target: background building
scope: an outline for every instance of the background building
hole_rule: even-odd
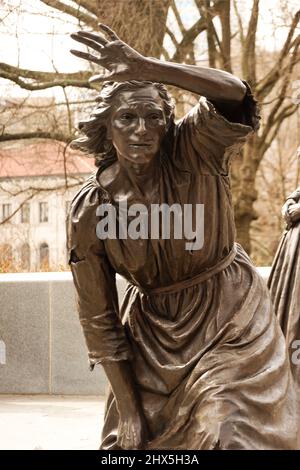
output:
[[[29,143],[24,141],[0,147],[0,227],[1,231],[0,248],[0,272],[18,271],[55,270],[63,270],[67,268],[66,231],[66,216],[70,202],[78,189],[95,168],[93,160],[72,151],[63,144],[53,141],[40,140]]]

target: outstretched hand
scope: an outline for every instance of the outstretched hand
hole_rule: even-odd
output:
[[[106,36],[89,32],[80,31],[70,35],[73,39],[93,49],[93,54],[76,50],[69,51],[75,56],[100,65],[103,69],[102,73],[96,75],[90,78],[90,82],[104,81],[108,80],[117,81],[123,81],[137,79],[141,79],[141,72],[147,60],[144,56],[139,53],[129,46],[118,37],[116,33],[107,26],[103,24],[99,24],[99,26]]]

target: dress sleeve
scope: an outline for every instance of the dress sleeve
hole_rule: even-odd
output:
[[[77,295],[79,317],[86,341],[91,369],[93,369],[95,364],[107,361],[118,361],[130,359],[130,350],[119,315],[117,291],[116,286],[115,273],[106,255],[103,241],[99,240],[96,235],[96,226],[99,219],[96,215],[96,210],[99,204],[99,188],[91,178],[76,195],[72,202],[68,216],[68,244],[70,259],[70,264]]]
[[[230,161],[235,156],[239,155],[242,147],[246,141],[249,135],[258,130],[260,117],[257,103],[247,82],[243,81],[246,87],[246,94],[242,102],[238,104],[235,108],[229,107],[225,103],[213,102],[208,100],[204,97],[200,97],[198,104],[186,115],[178,125],[179,131],[179,146],[181,155],[185,153],[190,162],[192,167],[198,166],[202,161],[202,167],[211,174],[219,173],[228,174]]]

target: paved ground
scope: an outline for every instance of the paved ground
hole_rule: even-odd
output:
[[[0,450],[31,450],[35,449],[52,450],[65,450],[98,449],[100,442],[100,435],[103,422],[104,406],[104,397],[82,397],[38,395],[0,395]]]

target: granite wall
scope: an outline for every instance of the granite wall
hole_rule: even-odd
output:
[[[0,393],[11,394],[58,394],[91,395],[104,394],[106,386],[106,380],[101,366],[96,366],[93,372],[89,370],[87,352],[76,309],[75,298],[75,292],[70,273],[28,273],[24,274],[0,274]],[[119,276],[117,282],[119,296],[121,300],[127,283]],[[266,280],[269,273],[269,268],[258,268]]]

